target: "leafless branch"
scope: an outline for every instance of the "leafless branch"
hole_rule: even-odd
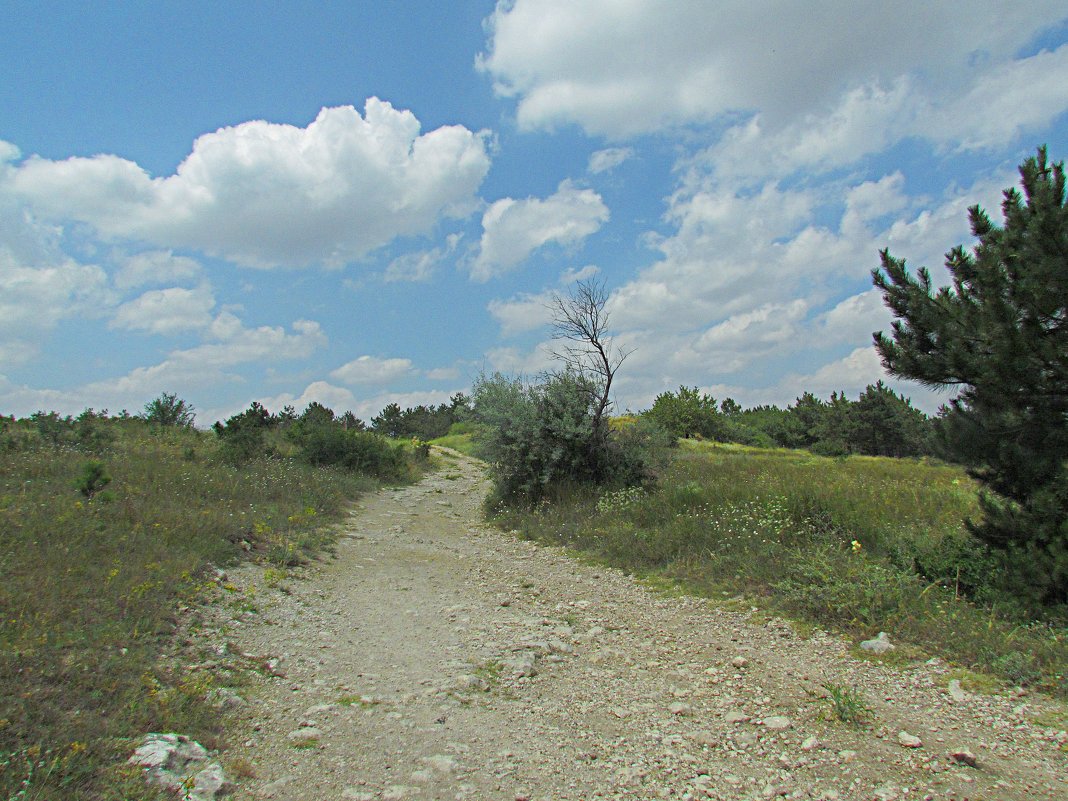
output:
[[[598,428],[608,408],[612,382],[619,367],[633,351],[614,346],[608,333],[609,315],[606,309],[608,295],[604,281],[591,280],[577,282],[566,295],[555,294],[549,305],[552,315],[553,339],[563,343],[551,353],[569,369],[592,380],[594,384],[593,400],[595,407],[594,427]]]

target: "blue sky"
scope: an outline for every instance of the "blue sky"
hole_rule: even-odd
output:
[[[582,277],[605,281],[615,341],[634,351],[617,376],[617,408],[645,409],[659,392],[686,384],[747,404],[792,402],[802,391],[858,393],[883,376],[870,336],[891,321],[869,279],[880,249],[937,269],[950,246],[969,241],[965,209],[976,202],[995,210],[1022,160],[1045,142],[1057,161],[1068,153],[1068,11],[1062,2],[973,2],[965,15],[956,3],[634,2],[415,2],[2,3],[0,107],[0,413],[138,409],[161,392],[175,392],[195,405],[201,426],[260,401],[273,410],[316,400],[370,419],[384,404],[442,403],[485,370],[534,375],[551,366],[545,301]],[[928,411],[949,397],[894,382]]]

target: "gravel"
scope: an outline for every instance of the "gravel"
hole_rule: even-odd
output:
[[[966,694],[949,681],[949,667],[938,659],[897,667],[854,657],[851,643],[819,630],[800,636],[787,621],[754,613],[749,604],[659,595],[620,571],[580,563],[558,549],[535,545],[481,523],[481,502],[488,487],[478,462],[450,452],[451,465],[411,487],[388,489],[362,499],[340,530],[335,556],[304,568],[281,585],[266,581],[262,566],[248,565],[227,571],[231,600],[201,611],[201,622],[187,642],[189,654],[210,652],[242,700],[222,711],[229,747],[222,762],[243,767],[233,799],[400,801],[442,799],[800,799],[1063,799],[1068,780],[1063,733],[1037,726],[1033,717],[1055,706],[1040,696]],[[822,684],[856,687],[873,713],[866,727],[834,721]],[[235,600],[253,598],[255,613]]]

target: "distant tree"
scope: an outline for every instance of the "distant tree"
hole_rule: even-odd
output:
[[[371,418],[372,429],[376,432],[385,436],[394,437],[400,437],[403,432],[403,417],[401,408],[398,403],[393,402],[384,407],[379,414]]]
[[[728,397],[721,402],[720,406],[720,410],[723,415],[729,418],[735,418],[741,416],[743,409],[734,399]]]
[[[849,408],[845,438],[851,452],[875,456],[904,457],[920,455],[927,451],[928,425],[926,415],[912,406],[910,401],[887,388],[880,379],[875,385],[870,385]]]
[[[848,400],[844,392],[832,392],[829,401],[821,402],[819,416],[810,434],[813,440],[808,446],[814,453],[830,456],[842,456],[851,453],[850,437],[852,426],[852,402]]]
[[[266,432],[274,421],[267,409],[257,402],[253,401],[248,409],[227,419],[225,423],[217,421],[212,427],[221,444],[223,458],[232,464],[239,465],[263,454],[265,450]]]
[[[343,429],[355,431],[365,431],[367,427],[364,421],[357,417],[352,411],[347,411],[337,418]]]
[[[168,393],[164,393],[146,404],[142,416],[147,422],[162,426],[191,428],[196,417],[194,407],[174,394]]]
[[[324,405],[316,401],[312,401],[305,409],[300,418],[301,422],[310,425],[325,425],[333,422],[335,418],[335,412]]]
[[[795,403],[788,408],[798,437],[795,447],[810,447],[819,439],[821,423],[827,410],[827,404],[810,392],[805,391],[800,397],[796,398]]]
[[[891,337],[876,332],[874,342],[888,371],[930,387],[956,387],[960,393],[951,403],[956,434],[967,438],[974,456],[982,460],[971,472],[986,487],[981,497],[982,521],[971,526],[976,535],[1003,556],[1003,564],[1015,577],[1017,591],[1048,605],[1068,603],[1068,217],[1064,163],[1049,164],[1044,146],[1020,167],[1023,195],[1013,187],[1004,192],[1003,225],[998,227],[978,205],[969,209],[972,232],[979,242],[970,253],[958,245],[945,258],[953,286],[935,289],[928,269],[921,267],[914,275],[885,249],[881,254],[881,269],[873,270],[873,279],[895,317]]]
[[[665,431],[678,438],[685,438],[700,436],[712,439],[718,439],[723,427],[722,417],[717,407],[716,399],[694,387],[680,386],[678,392],[665,392],[658,395],[650,409],[644,414]]]
[[[788,409],[782,409],[773,405],[763,405],[744,410],[740,416],[740,420],[748,426],[762,432],[777,446],[791,448],[801,447],[802,438],[800,426],[797,420]]]

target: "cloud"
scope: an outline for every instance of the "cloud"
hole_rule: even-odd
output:
[[[552,318],[552,313],[549,307],[552,297],[551,291],[535,294],[523,294],[508,300],[493,299],[486,308],[500,325],[502,336],[508,337],[520,333],[540,328],[549,323]]]
[[[892,318],[870,281],[869,271],[878,265],[878,249],[887,247],[913,264],[940,264],[949,245],[971,242],[965,209],[977,200],[995,206],[1001,187],[1013,183],[1010,173],[999,171],[965,187],[952,186],[939,198],[910,198],[906,178],[898,171],[873,179],[836,180],[833,193],[803,185],[789,189],[772,180],[750,189],[724,187],[712,176],[680,176],[680,189],[670,198],[665,220],[671,231],[647,240],[660,258],[614,289],[607,304],[619,343],[633,350],[614,384],[619,399],[636,409],[649,404],[659,391],[682,384],[731,389],[728,394],[750,403],[789,401],[798,381],[813,379],[813,389],[858,391],[886,375],[865,355],[847,356],[870,348],[872,331],[887,330]],[[506,334],[523,329],[533,297],[519,296],[490,308]],[[492,364],[535,373],[536,353],[503,347],[490,353]],[[917,386],[894,384],[898,389],[920,398],[929,394]],[[784,369],[796,371],[785,385],[777,382]]]
[[[625,137],[675,125],[707,122],[735,115],[762,114],[765,126],[775,130],[808,114],[822,114],[859,87],[893,87],[903,75],[916,78],[915,90],[937,106],[1010,69],[1017,53],[1041,31],[1065,18],[1064,3],[1048,0],[1011,4],[982,0],[970,4],[965,15],[954,5],[900,4],[831,3],[815,5],[790,2],[753,3],[741,0],[718,3],[640,0],[624,3],[575,3],[568,0],[518,0],[500,3],[486,23],[490,42],[476,64],[493,77],[496,94],[517,99],[518,124],[527,130],[575,123],[591,134]],[[1044,98],[1061,96],[1051,84],[1036,93]]]
[[[1001,63],[988,70],[963,93],[942,104],[933,104],[917,117],[923,122],[916,126],[917,131],[945,144],[962,150],[992,148],[1014,140],[1023,133],[1041,128],[1051,122],[1068,108],[1068,45],[1063,45],[1055,51],[1044,51],[1028,58]]]
[[[587,265],[580,268],[569,268],[564,271],[560,278],[560,282],[565,285],[572,284],[592,278],[600,273],[600,268],[594,265]]]
[[[304,359],[326,344],[326,338],[317,322],[305,320],[294,321],[289,332],[280,326],[245,327],[232,313],[223,311],[214,319],[205,334],[210,341],[191,348],[171,351],[163,361],[153,365],[136,368],[121,376],[102,379],[60,391],[12,384],[0,375],[0,405],[6,413],[25,415],[39,409],[57,410],[61,413],[75,413],[87,407],[118,409],[138,409],[148,400],[162,392],[179,390],[186,399],[206,391],[217,398],[222,384],[240,384],[244,379],[239,371],[242,366],[253,366],[260,371],[280,362]],[[205,424],[212,417],[207,413],[198,418]]]
[[[590,156],[587,169],[590,174],[599,174],[613,169],[634,156],[633,148],[625,148],[615,147],[596,151]]]
[[[462,234],[451,234],[446,239],[446,247],[408,253],[393,259],[385,271],[384,280],[388,283],[405,281],[410,282],[423,282],[430,279],[438,266],[447,256],[454,252],[458,244],[462,238]]]
[[[485,137],[460,126],[446,126],[422,135],[416,116],[375,98],[369,98],[363,116],[352,106],[324,108],[306,128],[254,120],[201,136],[173,175],[155,179],[133,162],[111,155],[53,161],[33,156],[13,169],[10,183],[37,213],[58,220],[75,220],[91,224],[106,238],[147,242],[162,248],[190,248],[252,267],[340,266],[356,260],[400,236],[425,233],[443,216],[464,216],[473,208],[474,194],[491,165]]]
[[[202,272],[202,267],[195,259],[175,255],[169,250],[156,250],[138,253],[121,259],[114,278],[115,285],[120,289],[128,289],[149,284],[163,284],[181,280],[199,277]]]
[[[509,270],[525,260],[536,250],[550,243],[571,247],[594,233],[609,219],[609,212],[600,195],[590,189],[581,189],[565,179],[559,186],[557,192],[545,199],[529,198],[522,200],[507,198],[494,202],[484,214],[482,222],[483,230],[478,254],[471,266],[471,276],[474,281],[486,281]]]
[[[394,358],[382,359],[367,355],[363,355],[335,370],[330,373],[330,377],[346,384],[375,384],[384,385],[408,376],[412,373],[412,361],[405,358]]]
[[[290,333],[280,326],[264,326],[248,329],[232,313],[223,312],[210,324],[209,335],[215,340],[187,349],[171,351],[165,360],[155,365],[137,368],[118,378],[101,380],[88,384],[79,391],[80,395],[116,406],[154,396],[167,387],[182,387],[185,392],[241,379],[230,371],[241,365],[254,364],[260,367],[288,360],[307,358],[313,352],[326,344],[326,338],[317,322],[305,320],[294,321]]]
[[[460,369],[456,366],[435,368],[426,371],[424,375],[428,380],[437,381],[454,381],[460,377],[461,373]]]
[[[285,393],[272,397],[262,398],[258,401],[266,408],[274,412],[280,411],[286,406],[292,406],[299,414],[312,403],[319,403],[331,409],[338,414],[342,414],[346,411],[354,410],[358,403],[355,396],[349,389],[333,385],[328,382],[319,380],[308,384],[300,395]]]
[[[204,330],[212,324],[211,312],[216,302],[210,287],[205,284],[193,289],[175,287],[145,292],[140,296],[119,306],[109,325],[113,328],[122,328],[156,334],[171,335],[183,332]]]
[[[100,266],[83,264],[67,259],[49,266],[29,267],[13,262],[0,248],[0,367],[27,364],[39,353],[44,338],[61,320],[76,316],[98,317],[113,301],[105,272]]]
[[[828,311],[820,315],[815,326],[819,341],[825,345],[841,342],[857,345],[871,343],[873,332],[878,330],[889,331],[893,316],[884,304],[882,292],[874,288],[862,293],[845,298]]]

